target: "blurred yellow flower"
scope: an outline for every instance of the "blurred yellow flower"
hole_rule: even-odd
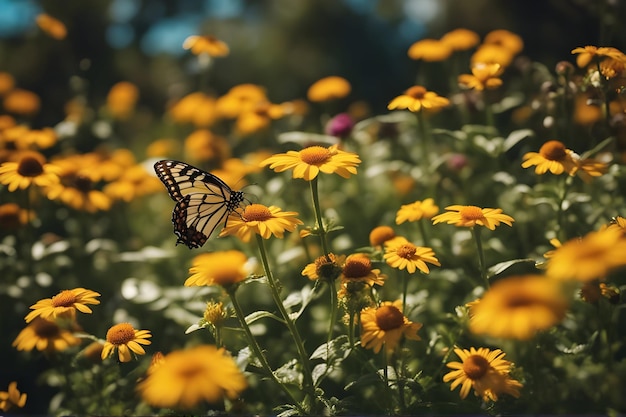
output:
[[[481,44],[478,48],[472,55],[470,59],[471,66],[481,63],[486,64],[498,64],[504,68],[510,65],[515,55],[509,49],[497,44]]]
[[[132,358],[132,353],[139,355],[145,354],[145,351],[141,345],[148,345],[152,343],[148,340],[151,336],[150,331],[146,330],[136,330],[130,323],[121,323],[113,326],[107,331],[106,340],[101,355],[103,360],[111,356],[117,349],[119,362],[129,362]]]
[[[384,259],[387,264],[392,267],[401,270],[406,269],[411,275],[418,269],[425,274],[429,274],[429,270],[427,263],[438,266],[442,266],[437,259],[434,252],[431,248],[416,246],[403,237],[399,236],[385,242],[385,250]]]
[[[76,210],[85,211],[92,213],[99,211],[105,211],[110,209],[112,204],[112,199],[100,190],[94,189],[94,183],[90,177],[85,173],[65,173],[61,175],[61,183],[54,184],[47,187],[46,196],[52,200],[58,200]]]
[[[476,349],[472,346],[469,350],[465,349],[455,348],[454,351],[462,362],[453,361],[445,365],[453,370],[442,377],[444,382],[452,382],[450,390],[454,390],[457,386],[461,386],[460,395],[461,399],[465,399],[473,387],[475,395],[481,397],[483,401],[497,401],[500,394],[507,394],[519,399],[520,394],[519,390],[524,386],[509,376],[512,365],[510,361],[504,360],[505,353],[498,349],[492,351],[486,348]]]
[[[246,379],[235,362],[224,349],[218,349],[214,346],[203,345],[183,350],[175,351],[163,357],[162,361],[148,373],[147,377],[139,383],[137,388],[145,402],[156,407],[188,410],[192,409],[204,401],[215,404],[221,402],[226,398],[233,400],[237,398],[247,387]]]
[[[38,95],[30,91],[17,88],[10,91],[4,96],[3,103],[3,107],[7,112],[19,115],[27,116],[32,115],[38,112],[40,108],[40,99]]]
[[[28,224],[29,220],[34,217],[29,211],[21,208],[18,204],[12,203],[7,203],[3,204],[0,204],[0,229],[5,230],[14,230]]]
[[[251,204],[245,207],[243,213],[232,213],[219,236],[234,235],[244,242],[249,242],[253,234],[258,234],[264,239],[268,239],[273,235],[278,238],[282,238],[285,231],[293,232],[298,225],[304,224],[302,221],[296,218],[298,212],[283,212],[279,207],[273,206],[268,207],[260,204]]]
[[[503,71],[502,65],[495,63],[488,64],[482,63],[477,63],[473,65],[471,70],[472,74],[463,74],[459,75],[458,80],[459,86],[469,89],[473,89],[479,91],[486,89],[494,89],[502,85],[502,81],[499,77]]]
[[[207,54],[212,57],[224,57],[228,55],[230,50],[226,43],[211,35],[201,35],[203,36],[194,35],[186,38],[183,43],[183,49],[190,50],[195,55]]]
[[[383,302],[377,307],[369,307],[362,310],[360,316],[362,329],[361,336],[361,346],[367,349],[372,349],[376,353],[380,352],[383,346],[388,352],[392,352],[398,345],[402,337],[412,340],[421,340],[417,333],[423,325],[420,323],[414,323],[402,314],[402,302],[398,300],[394,302]]]
[[[586,47],[577,47],[570,52],[576,56],[576,62],[579,68],[585,67],[595,59],[598,58],[611,58],[622,62],[626,61],[626,57],[618,48],[610,47],[584,46]]]
[[[0,72],[0,96],[3,96],[10,91],[15,87],[15,80],[13,76],[9,73],[5,72]]]
[[[150,143],[146,149],[146,156],[152,158],[167,159],[165,158],[170,157],[178,153],[180,148],[179,142],[177,140],[169,138],[164,138],[158,139]]]
[[[371,246],[375,247],[380,246],[389,240],[396,236],[394,229],[389,226],[378,226],[371,230],[369,237],[369,241]]]
[[[449,224],[453,224],[459,227],[473,227],[477,225],[486,227],[491,230],[494,230],[496,226],[499,226],[501,222],[511,227],[514,220],[511,216],[502,213],[502,209],[496,208],[482,208],[475,206],[452,205],[445,208],[448,212],[437,215],[432,218],[434,224],[445,222]]]
[[[103,189],[104,194],[113,200],[129,202],[141,196],[158,192],[162,190],[162,184],[157,178],[146,170],[143,165],[135,165],[126,169],[119,178],[105,185]]]
[[[389,110],[400,109],[407,109],[412,112],[418,112],[423,109],[430,110],[437,110],[448,106],[450,102],[447,98],[439,96],[434,92],[428,91],[422,86],[413,86],[405,91],[405,93],[393,99],[387,106]]]
[[[547,330],[560,322],[565,316],[568,306],[560,285],[555,281],[541,275],[527,275],[521,276],[508,277],[495,282],[478,302],[471,305],[469,329],[473,334],[484,334],[494,337],[527,340],[533,337],[537,331]]]
[[[218,98],[215,103],[217,114],[221,117],[229,119],[233,119],[241,114],[252,110],[257,103],[266,101],[268,100],[265,89],[263,87],[253,84],[240,84],[233,87],[224,95]]]
[[[330,101],[346,97],[351,93],[351,85],[345,78],[337,76],[328,76],[317,81],[310,86],[307,92],[307,98],[313,102],[321,102]]]
[[[497,45],[502,47],[509,51],[511,54],[515,55],[521,52],[524,46],[522,38],[518,35],[512,32],[502,29],[494,30],[488,33],[483,40],[483,44],[490,45]]]
[[[244,253],[236,250],[229,250],[201,254],[193,258],[191,268],[189,269],[190,277],[185,281],[184,286],[202,286],[219,285],[223,287],[229,287],[246,279],[251,274],[246,265],[248,258]]]
[[[117,119],[124,120],[131,116],[135,108],[135,106],[139,97],[139,89],[133,84],[126,81],[121,81],[112,86],[108,94],[106,103],[108,112],[110,113],[113,118]]]
[[[25,189],[29,187],[33,184],[40,187],[46,187],[59,183],[59,177],[60,169],[54,165],[46,163],[45,157],[37,152],[27,151],[19,154],[18,162],[7,162],[0,164],[0,184],[7,185],[8,190],[12,192],[18,189]]]
[[[97,305],[101,303],[96,298],[101,294],[84,288],[75,288],[73,289],[60,291],[55,297],[40,300],[29,308],[34,311],[32,311],[24,318],[27,323],[31,322],[34,318],[39,317],[49,320],[54,320],[58,318],[74,320],[76,315],[76,310],[90,315],[93,311],[86,305]]]
[[[231,156],[231,147],[226,139],[213,133],[207,129],[197,129],[192,132],[185,138],[184,147],[185,155],[191,160],[198,162],[211,162],[218,165]]]
[[[21,393],[17,388],[17,382],[14,381],[9,384],[7,391],[0,391],[0,411],[7,412],[14,408],[24,408],[27,398],[27,393]]]
[[[434,199],[428,198],[422,201],[416,201],[406,205],[402,205],[401,208],[397,211],[395,220],[398,225],[407,221],[412,222],[418,221],[422,219],[430,219],[439,212],[439,207],[434,204]]]
[[[553,174],[559,175],[564,172],[571,174],[576,167],[572,150],[566,148],[562,142],[553,140],[547,142],[540,148],[539,152],[528,152],[523,157],[522,167],[525,168],[535,166],[535,173],[541,175],[549,171]]]
[[[57,40],[63,40],[67,35],[67,30],[65,26],[62,22],[55,18],[47,14],[43,13],[36,16],[36,22],[39,28],[51,37]]]
[[[285,113],[282,105],[278,104],[274,104],[267,101],[261,101],[257,103],[248,111],[240,113],[237,118],[235,126],[237,133],[246,136],[264,130],[269,127],[272,121],[282,118]]]
[[[302,178],[307,181],[314,179],[320,172],[328,174],[336,173],[342,177],[346,178],[357,173],[357,167],[361,161],[357,154],[340,150],[337,145],[333,145],[327,148],[319,146],[312,146],[305,148],[300,151],[288,151],[287,153],[277,154],[270,157],[261,162],[260,166],[267,166],[277,172],[282,172],[293,168],[292,178]]]
[[[476,32],[466,29],[462,28],[458,28],[445,34],[441,37],[440,41],[450,47],[455,51],[467,50],[477,45],[481,41],[479,36]]]
[[[354,254],[346,257],[340,276],[341,281],[344,286],[350,283],[354,283],[358,282],[367,284],[369,286],[378,285],[383,286],[387,277],[378,269],[373,269],[371,260],[366,254]]]
[[[61,328],[54,322],[39,318],[35,318],[32,322],[27,325],[18,335],[12,344],[18,351],[31,351],[35,348],[40,351],[53,352],[60,352],[72,346],[80,345],[81,339],[77,338],[69,331]]]
[[[434,39],[422,39],[412,44],[409,48],[407,54],[412,60],[422,60],[428,62],[444,61],[452,54],[453,50],[452,46],[449,43]]]
[[[314,281],[320,279],[328,282],[332,282],[341,275],[343,268],[342,266],[346,257],[334,255],[332,252],[327,255],[323,255],[316,258],[314,262],[306,265],[301,274],[309,279]]]
[[[171,106],[168,111],[169,114],[174,121],[178,123],[191,123],[198,127],[208,127],[214,124],[219,117],[216,99],[201,92],[193,92],[183,97]]]

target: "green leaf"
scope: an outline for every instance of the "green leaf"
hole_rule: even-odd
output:
[[[511,149],[520,142],[525,139],[534,136],[534,132],[530,129],[521,129],[511,132],[505,140],[502,148],[504,152],[505,152]]]
[[[499,263],[488,268],[488,276],[491,281],[499,278],[503,278],[503,276],[518,275],[537,273],[536,262],[534,259],[526,258],[521,259],[516,259]]]
[[[245,322],[249,325],[262,318],[270,318],[284,324],[285,323],[283,319],[270,312],[262,310],[260,310],[252,313],[245,317]]]

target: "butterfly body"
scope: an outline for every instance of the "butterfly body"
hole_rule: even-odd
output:
[[[203,246],[206,241],[215,229],[221,224],[225,225],[230,214],[238,209],[244,201],[244,194],[240,191],[234,191],[218,177],[200,169],[180,161],[164,160],[155,163],[154,168],[157,175],[166,187],[170,196],[176,203],[172,216],[172,221],[177,239],[177,244],[182,243],[186,245],[191,249]]]

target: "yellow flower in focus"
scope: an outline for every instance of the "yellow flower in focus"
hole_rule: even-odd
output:
[[[357,173],[357,167],[361,161],[357,154],[340,150],[336,144],[326,148],[319,146],[312,146],[305,148],[300,151],[288,151],[287,153],[277,154],[270,157],[261,162],[260,166],[268,166],[276,172],[282,172],[293,168],[292,178],[302,178],[307,181],[313,180],[320,172],[328,174],[336,173],[342,177],[346,178]]]
[[[500,29],[498,30],[494,30],[488,33],[483,40],[483,44],[490,45],[497,45],[502,47],[509,51],[511,54],[515,55],[521,52],[524,46],[522,38],[518,35],[514,33],[507,30]]]
[[[246,266],[248,259],[244,253],[236,250],[228,250],[201,254],[195,257],[192,262],[192,267],[188,270],[191,275],[185,282],[183,286],[194,286],[219,285],[223,287],[227,287],[245,280],[250,274]]]
[[[228,55],[230,50],[227,44],[213,36],[209,35],[200,36],[194,35],[186,38],[183,43],[183,49],[190,50],[195,55],[207,54],[212,57],[224,57]]]
[[[535,173],[541,175],[549,171],[553,174],[559,175],[565,172],[570,174],[575,170],[576,166],[572,150],[566,148],[564,144],[559,141],[553,140],[547,142],[540,148],[539,152],[528,152],[523,157],[522,167],[525,168],[535,166]]]
[[[29,187],[33,184],[40,187],[46,187],[58,183],[60,170],[52,164],[47,164],[44,156],[36,152],[22,152],[19,157],[18,162],[7,162],[0,164],[0,184],[7,185],[8,190],[12,192],[18,189],[25,189]]]
[[[7,412],[14,408],[24,408],[27,398],[27,393],[21,393],[17,388],[17,382],[14,381],[9,384],[7,391],[0,391],[0,411]]]
[[[229,316],[228,311],[224,306],[222,302],[214,302],[212,301],[207,303],[205,310],[203,314],[203,320],[207,323],[215,327],[222,327],[223,323]]]
[[[139,384],[137,388],[145,402],[156,407],[186,410],[192,409],[204,401],[215,404],[221,402],[226,398],[236,399],[247,386],[246,379],[235,362],[224,349],[218,349],[214,346],[202,345],[190,349],[175,351],[163,357],[162,361],[148,373],[147,377]]]
[[[51,37],[57,40],[63,40],[67,35],[67,30],[65,26],[62,22],[55,18],[47,14],[43,13],[36,16],[36,22],[39,28]]]
[[[452,46],[448,43],[439,40],[431,39],[422,39],[412,44],[409,48],[407,54],[412,60],[422,60],[428,62],[433,62],[444,61],[452,54],[453,50]]]
[[[35,348],[40,351],[53,352],[60,352],[72,346],[78,346],[82,340],[76,337],[69,331],[61,328],[54,322],[39,318],[35,318],[32,322],[27,325],[18,335],[12,344],[18,351],[31,351]]]
[[[514,220],[511,216],[502,213],[502,209],[496,208],[482,208],[475,206],[452,205],[445,208],[448,212],[440,214],[432,218],[434,224],[445,222],[448,224],[453,224],[459,227],[473,227],[477,225],[486,227],[491,230],[494,230],[496,226],[499,226],[501,222],[511,227]]]
[[[402,338],[404,337],[410,340],[421,340],[417,333],[422,326],[422,323],[414,323],[402,314],[402,302],[399,300],[394,302],[383,302],[377,307],[369,307],[362,310],[360,316],[362,329],[361,336],[361,346],[367,349],[372,349],[377,354],[384,346],[388,352],[392,352],[397,346]]]
[[[347,257],[343,266],[340,277],[343,286],[346,286],[350,283],[363,283],[369,286],[378,285],[383,286],[387,277],[378,269],[373,269],[371,260],[367,255],[361,254],[354,254]]]
[[[298,225],[303,225],[302,221],[296,218],[298,212],[283,212],[279,207],[273,206],[268,207],[260,204],[249,204],[241,214],[235,213],[231,214],[226,225],[219,236],[234,235],[244,242],[249,242],[253,234],[258,234],[264,239],[268,239],[273,235],[278,238],[282,238],[285,231],[293,232]]]
[[[42,299],[30,307],[32,311],[24,318],[27,323],[31,322],[34,318],[39,317],[49,320],[53,320],[60,318],[73,320],[76,314],[76,310],[86,314],[91,314],[92,310],[86,305],[97,305],[101,303],[95,298],[101,295],[96,292],[83,288],[77,288],[69,290],[64,290],[60,292],[52,298]]]
[[[389,110],[400,109],[407,109],[412,112],[418,112],[423,109],[430,110],[437,110],[448,106],[450,102],[447,98],[439,96],[435,92],[427,91],[423,86],[413,86],[405,91],[405,93],[393,99],[387,106]]]
[[[499,77],[503,71],[502,65],[495,63],[490,64],[478,63],[473,65],[471,70],[473,74],[461,74],[458,78],[458,82],[460,86],[469,89],[473,89],[479,91],[486,89],[494,89],[502,85],[502,81]]]
[[[443,382],[452,382],[450,390],[454,390],[457,386],[461,386],[460,395],[461,399],[465,399],[473,387],[476,396],[480,397],[485,401],[497,401],[500,394],[507,394],[519,399],[520,394],[519,390],[524,386],[509,376],[512,365],[510,361],[504,360],[505,353],[498,349],[491,351],[486,348],[473,348],[465,349],[455,348],[454,351],[462,362],[455,361],[447,363],[447,367],[454,370],[443,376]]]
[[[479,301],[470,307],[470,331],[475,334],[484,334],[494,337],[522,340],[527,340],[533,337],[537,331],[547,330],[560,322],[565,316],[568,306],[560,285],[553,280],[539,275],[528,275],[524,276],[508,277],[495,282]]]
[[[550,258],[546,272],[548,276],[557,280],[572,280],[585,282],[597,279],[604,279],[608,273],[617,268],[626,264],[626,239],[621,231],[613,228],[607,228],[596,232],[591,232],[583,237],[569,240],[556,249]]]
[[[577,47],[571,51],[572,54],[577,55],[576,60],[578,67],[582,68],[588,66],[595,58],[611,58],[622,62],[626,60],[625,56],[619,49],[612,47],[606,47],[586,46],[584,47]]]
[[[129,82],[123,81],[112,86],[107,96],[107,108],[112,117],[116,119],[124,120],[131,116],[134,110],[137,101],[139,97],[139,89],[133,84]]]
[[[118,354],[119,362],[130,362],[132,358],[131,352],[137,355],[142,355],[146,353],[141,345],[149,345],[152,343],[147,339],[151,337],[150,331],[146,330],[136,330],[130,323],[121,323],[111,327],[107,332],[106,337],[106,342],[100,355],[103,360],[112,355],[117,348]]]
[[[13,89],[4,96],[3,103],[3,107],[7,112],[19,115],[27,116],[32,115],[38,112],[40,108],[40,100],[38,95],[30,91],[22,89]]]
[[[406,269],[411,275],[418,269],[425,274],[429,274],[429,270],[427,263],[438,266],[442,266],[435,256],[434,251],[428,247],[420,247],[413,244],[403,237],[400,236],[385,242],[385,254],[383,255],[385,262],[390,266],[402,270]]]
[[[412,222],[418,221],[422,219],[430,219],[439,212],[439,207],[434,204],[434,199],[428,198],[422,201],[416,201],[410,204],[402,205],[396,214],[396,224],[399,225],[407,221]]]
[[[330,252],[328,255],[323,255],[315,259],[314,263],[307,264],[301,273],[304,276],[313,281],[320,279],[329,282],[333,282],[342,272],[342,267],[345,257],[336,255]]]
[[[351,85],[345,78],[337,76],[328,76],[317,81],[310,86],[307,92],[307,98],[312,102],[321,102],[330,101],[343,98],[349,95],[351,91]]]
[[[481,41],[479,36],[476,32],[466,29],[462,28],[458,28],[445,34],[441,37],[440,41],[450,47],[455,51],[460,51],[467,50],[477,45]]]
[[[396,236],[395,232],[392,227],[386,226],[380,226],[373,228],[369,235],[369,241],[371,246],[375,247],[380,246],[389,240]]]

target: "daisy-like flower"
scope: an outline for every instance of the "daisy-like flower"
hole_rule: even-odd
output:
[[[594,178],[604,175],[608,171],[608,167],[606,163],[597,160],[592,158],[588,158],[582,159],[578,157],[579,156],[575,154],[573,155],[576,166],[571,172],[570,175],[577,175],[584,181],[588,183]]]
[[[337,76],[328,76],[317,81],[310,86],[307,92],[307,98],[313,102],[325,102],[343,98],[350,94],[351,90],[351,85],[345,78]]]
[[[226,225],[219,236],[234,235],[244,242],[249,242],[253,234],[259,234],[263,239],[268,239],[273,235],[278,238],[282,238],[285,231],[293,232],[298,225],[303,225],[302,221],[296,218],[298,212],[283,212],[279,207],[273,206],[268,207],[260,204],[249,204],[241,214],[231,214]]]
[[[107,210],[111,208],[112,203],[112,199],[103,192],[99,190],[95,189],[95,183],[89,175],[94,173],[67,171],[61,174],[61,183],[57,183],[47,187],[46,194],[49,199],[54,200],[58,200],[74,209],[93,213],[99,210]]]
[[[214,302],[212,301],[207,303],[205,310],[203,314],[203,318],[204,322],[212,325],[216,327],[220,327],[223,323],[229,316],[228,311],[224,306],[222,302]]]
[[[443,222],[461,227],[473,227],[477,225],[486,227],[491,230],[493,230],[502,223],[512,226],[513,218],[503,213],[501,208],[482,208],[475,206],[452,205],[445,208],[448,212],[437,215],[432,218],[433,224],[437,224]]]
[[[383,285],[387,277],[378,269],[373,269],[371,260],[367,255],[361,254],[354,254],[347,257],[340,276],[342,284],[344,286],[350,283],[364,283],[371,287],[374,285]]]
[[[535,173],[541,175],[549,171],[553,174],[559,175],[564,172],[571,174],[577,167],[573,151],[567,148],[561,141],[552,140],[543,144],[538,153],[536,152],[528,152],[523,157],[522,168],[528,168],[535,165]]]
[[[403,336],[408,339],[413,340],[421,340],[417,333],[422,326],[422,323],[414,323],[402,314],[402,302],[398,300],[394,302],[383,302],[379,307],[369,307],[362,310],[360,316],[362,328],[361,341],[361,346],[367,349],[372,349],[377,354],[384,345],[388,352],[392,352],[397,346]]]
[[[57,40],[63,40],[67,35],[67,30],[65,26],[62,22],[55,18],[47,14],[43,13],[36,16],[36,23],[39,28],[51,37]]]
[[[527,275],[525,276],[510,277],[495,282],[479,301],[470,307],[470,320],[469,327],[471,332],[477,334],[485,334],[495,337],[525,340],[532,338],[536,332],[546,330],[557,324],[564,318],[568,305],[560,286],[555,281],[539,275]]]
[[[0,184],[7,185],[9,191],[12,192],[18,189],[25,189],[34,184],[41,187],[46,187],[55,184],[59,182],[59,168],[51,164],[47,164],[44,156],[36,152],[28,152],[21,153],[17,162],[5,162],[0,165]]]
[[[416,201],[406,205],[402,205],[396,214],[396,224],[401,224],[407,221],[412,222],[418,221],[422,219],[430,219],[439,212],[439,207],[434,204],[434,200],[432,198],[428,198],[422,201]]]
[[[452,381],[451,390],[461,385],[460,395],[461,399],[465,399],[473,387],[476,396],[480,396],[485,401],[497,401],[500,394],[507,394],[519,399],[520,394],[519,390],[523,387],[521,383],[509,376],[512,365],[510,361],[504,360],[505,353],[498,349],[491,351],[486,348],[476,349],[472,346],[469,350],[465,349],[455,348],[454,351],[462,362],[455,361],[447,363],[447,367],[454,370],[443,376],[444,383]]]
[[[306,265],[301,274],[309,279],[314,281],[320,279],[325,281],[332,282],[342,273],[342,267],[345,257],[343,256],[338,256],[330,252],[328,255],[323,255],[315,259],[315,261]]]
[[[84,288],[77,288],[69,290],[64,290],[60,292],[52,298],[42,299],[30,307],[31,311],[25,318],[25,322],[30,323],[34,318],[39,317],[49,320],[54,320],[58,318],[66,318],[72,320],[75,318],[76,310],[90,315],[93,311],[87,306],[88,304],[95,305],[101,304],[96,298],[101,294]]]
[[[369,241],[371,246],[376,247],[383,245],[387,241],[396,237],[394,229],[389,226],[380,226],[373,228],[369,235]]]
[[[412,112],[418,112],[423,109],[430,110],[437,110],[448,106],[450,102],[447,98],[439,96],[436,92],[427,91],[425,87],[417,85],[406,90],[405,93],[395,98],[389,103],[388,108],[389,110],[400,109],[407,109]]]
[[[418,270],[425,274],[429,274],[429,270],[427,263],[438,266],[442,266],[437,259],[434,252],[431,248],[416,246],[403,237],[400,236],[385,242],[385,254],[383,255],[385,262],[390,266],[402,270],[406,269],[411,274]]]
[[[409,48],[407,53],[408,57],[414,60],[422,60],[428,62],[437,62],[446,60],[453,52],[452,46],[448,43],[434,39],[422,39],[412,44]]]
[[[458,51],[467,50],[477,45],[480,41],[480,37],[476,32],[466,29],[462,28],[458,28],[447,33],[442,36],[440,40],[445,44],[451,47],[454,51]]]
[[[194,35],[186,38],[183,43],[183,49],[190,50],[195,55],[207,54],[212,57],[223,57],[229,55],[229,48],[226,43],[211,35],[206,35],[202,36]]]
[[[9,384],[7,391],[0,391],[0,411],[7,412],[14,408],[24,408],[27,398],[27,393],[21,393],[17,388],[17,382],[14,381]]]
[[[80,345],[81,340],[73,335],[70,331],[61,328],[54,322],[40,318],[35,318],[32,322],[27,325],[18,335],[12,344],[19,351],[31,351],[35,348],[40,351],[55,352],[60,352],[72,346]]]
[[[189,410],[204,401],[214,404],[221,402],[226,398],[235,399],[247,388],[247,381],[235,362],[224,350],[208,345],[203,345],[185,350],[176,351],[164,356],[161,362],[149,372],[146,378],[137,387],[144,401],[155,407]]]
[[[626,259],[624,255],[626,251],[626,239],[620,230],[612,228],[589,233],[583,237],[569,240],[556,249],[549,260],[546,272],[549,276],[557,280],[572,280],[585,282],[597,279],[604,279],[608,273],[618,267],[626,265]]]
[[[184,286],[190,286],[219,285],[223,287],[228,287],[244,280],[250,275],[247,266],[248,257],[243,253],[236,250],[228,250],[201,254],[195,257],[192,262],[192,267],[188,270],[191,275],[185,282]]]
[[[524,46],[522,38],[518,35],[514,33],[507,30],[501,29],[497,29],[499,30],[494,30],[488,33],[483,40],[483,44],[490,45],[497,45],[502,47],[509,51],[514,55],[515,55],[521,52]]]
[[[471,70],[472,74],[461,74],[458,78],[458,82],[460,86],[469,89],[473,89],[479,91],[486,89],[494,89],[502,85],[502,81],[499,77],[503,71],[502,65],[495,63],[488,64],[482,63],[478,63],[473,65]]]
[[[302,178],[307,181],[313,180],[320,172],[328,174],[336,173],[342,177],[346,178],[357,173],[357,167],[361,161],[357,154],[340,150],[337,145],[333,145],[327,148],[320,146],[313,146],[307,147],[299,151],[288,151],[287,153],[277,154],[270,157],[261,162],[261,166],[268,166],[276,172],[282,172],[293,168],[292,178]]]
[[[137,355],[142,355],[146,352],[141,345],[148,345],[152,342],[148,340],[151,336],[150,330],[136,330],[130,323],[121,323],[113,326],[107,331],[106,340],[101,355],[103,360],[112,355],[117,348],[118,354],[119,362],[129,362],[132,358],[131,352]]]
[[[618,48],[610,47],[584,46],[586,47],[577,47],[571,51],[572,54],[577,55],[576,60],[578,67],[582,68],[586,66],[595,59],[609,58],[621,61],[626,60],[625,56]]]

